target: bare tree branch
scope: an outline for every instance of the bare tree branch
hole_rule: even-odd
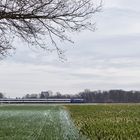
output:
[[[102,5],[101,2],[98,6],[94,6],[94,5],[91,0],[1,0],[0,3],[0,56],[6,56],[10,50],[14,48],[11,41],[9,41],[9,33],[13,37],[17,36],[17,37],[21,38],[26,42],[32,45],[36,45],[43,49],[49,50],[48,48],[43,41],[42,36],[48,36],[59,56],[61,56],[62,50],[58,47],[56,42],[55,39],[57,38],[64,41],[68,41],[73,42],[67,36],[67,32],[74,32],[81,31],[87,29],[93,30],[94,32],[95,25],[88,21],[91,19],[93,15],[101,10]]]

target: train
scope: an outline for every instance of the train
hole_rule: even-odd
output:
[[[84,103],[84,99],[78,99],[80,98],[76,99],[55,99],[57,98],[53,99],[15,99],[11,98],[13,99],[9,98],[3,98],[5,99],[0,99],[0,104],[41,104],[41,103],[43,104],[47,103],[45,104],[50,103]]]

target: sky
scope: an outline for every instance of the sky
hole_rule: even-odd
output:
[[[97,90],[121,89],[128,90],[140,90],[140,7],[139,9],[140,1],[138,0],[103,0],[103,7],[101,12],[94,17],[94,21],[96,21],[96,32],[85,31],[71,35],[72,40],[74,40],[75,44],[67,43],[62,43],[58,45],[66,50],[65,55],[66,61],[62,62],[54,52],[53,53],[34,50],[33,48],[28,48],[25,44],[18,40],[15,44],[17,48],[16,52],[12,55],[1,61],[0,62],[0,91],[4,93],[8,97],[21,97],[26,94],[39,93],[42,91],[52,90],[54,92],[60,91],[63,94],[74,94],[84,90],[84,89]]]

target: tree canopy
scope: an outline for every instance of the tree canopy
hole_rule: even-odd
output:
[[[0,98],[4,98],[4,95],[1,91],[0,94]]]
[[[101,3],[94,5],[91,0],[1,0],[0,3],[0,57],[5,56],[12,50],[17,47],[12,45],[12,43],[15,38],[16,37],[21,38],[26,42],[31,45],[34,46],[34,45],[46,50],[50,50],[50,48],[47,43],[43,41],[47,39],[50,40],[53,45],[53,49],[51,50],[56,50],[59,56],[60,54],[61,56],[62,51],[58,46],[55,40],[57,39],[65,41],[66,40],[72,42],[67,34],[69,32],[75,32],[80,31],[86,29],[94,30],[94,23],[91,23],[90,20],[93,15],[101,9]]]

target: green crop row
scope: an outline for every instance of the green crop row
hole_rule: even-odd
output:
[[[128,104],[126,105],[78,105],[66,106],[67,110],[68,109],[75,124],[78,128],[80,133],[81,133],[89,138],[89,139],[94,140],[140,140],[140,105],[134,105]]]
[[[81,140],[81,138],[76,128],[70,119],[69,116],[68,112],[65,110],[60,106],[39,105],[3,105],[5,106],[0,106],[0,140]]]

